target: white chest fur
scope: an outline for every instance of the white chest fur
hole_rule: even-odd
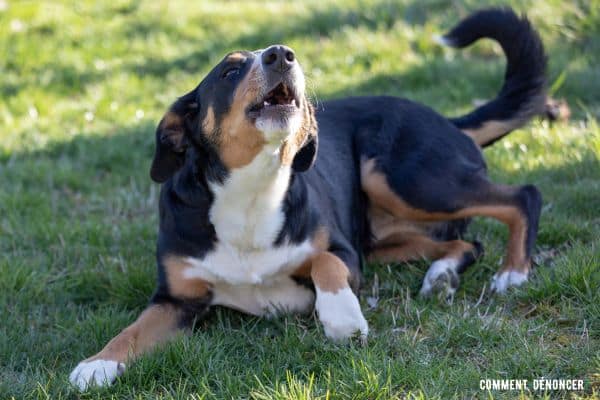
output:
[[[210,218],[220,242],[224,242],[242,250],[263,249],[271,246],[283,224],[284,216],[282,209],[282,201],[288,188],[291,171],[290,166],[280,166],[278,151],[269,150],[265,149],[255,157],[253,161],[245,167],[233,170],[224,185],[210,185],[215,197],[210,213]]]
[[[289,274],[315,252],[309,240],[299,244],[283,244],[277,247],[272,246],[283,225],[285,217],[282,208],[282,202],[288,188],[291,171],[289,166],[280,166],[278,151],[272,148],[263,150],[248,166],[233,170],[224,185],[210,185],[215,197],[209,215],[216,232],[218,240],[215,248],[202,259],[188,258],[189,268],[184,271],[184,277],[191,279],[198,278],[214,283],[215,303],[230,306],[255,314],[261,314],[257,310],[274,308],[295,309],[302,308],[313,298],[304,290],[298,289],[296,283],[289,279]],[[289,304],[285,304],[286,292],[295,297],[294,292],[302,299],[288,299]]]

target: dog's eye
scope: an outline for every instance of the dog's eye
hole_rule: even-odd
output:
[[[239,73],[240,69],[239,67],[228,67],[222,74],[222,78],[233,76]]]

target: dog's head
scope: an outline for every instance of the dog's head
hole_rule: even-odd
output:
[[[266,145],[279,149],[280,162],[284,165],[290,165],[295,171],[303,171],[310,168],[316,157],[317,147],[317,126],[312,106],[305,96],[305,86],[304,75],[293,51],[286,46],[275,45],[255,52],[241,51],[228,54],[202,81],[196,88],[176,101],[158,124],[156,135],[156,148],[150,174],[154,181],[163,182],[173,175],[184,163],[187,151],[191,148],[210,146],[216,151],[223,164],[229,169],[239,168],[250,163]]]

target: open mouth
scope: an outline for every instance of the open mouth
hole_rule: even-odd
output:
[[[274,116],[286,113],[294,112],[300,108],[300,101],[294,91],[294,90],[284,83],[279,83],[276,87],[266,94],[260,101],[249,109],[248,114],[251,118],[257,118],[265,115]]]

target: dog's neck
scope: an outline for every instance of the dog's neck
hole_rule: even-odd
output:
[[[231,170],[228,176],[222,184],[209,184],[215,198],[209,214],[220,242],[228,243],[237,248],[247,250],[268,248],[272,246],[283,225],[285,217],[282,210],[282,204],[290,184],[291,168],[281,164],[279,150],[279,146],[271,145],[266,145],[256,157],[246,166]]]

